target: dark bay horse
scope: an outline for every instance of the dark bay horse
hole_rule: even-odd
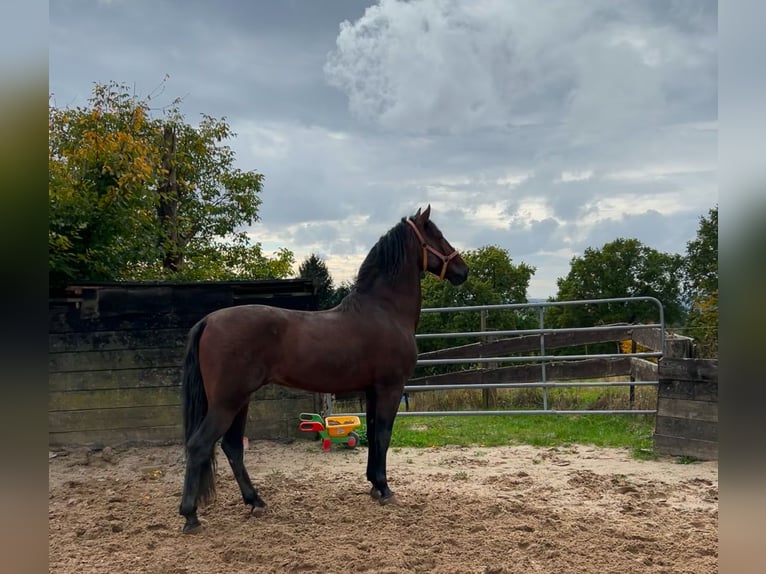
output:
[[[421,275],[426,270],[456,285],[463,283],[469,274],[467,265],[430,219],[430,207],[398,222],[375,244],[360,267],[355,287],[337,307],[323,311],[298,311],[251,304],[226,308],[208,314],[190,330],[183,370],[183,397],[186,467],[180,513],[186,519],[183,532],[195,532],[201,525],[197,516],[197,505],[211,499],[215,492],[215,444],[219,439],[245,501],[257,515],[266,507],[253,485],[243,463],[243,439],[250,395],[264,384],[275,384],[324,393],[364,391],[366,395],[366,422],[369,444],[366,477],[372,485],[370,494],[384,505],[394,496],[387,483],[386,460],[392,429],[404,387],[416,366],[417,350],[414,336],[421,311]]]

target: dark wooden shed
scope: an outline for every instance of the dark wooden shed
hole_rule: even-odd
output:
[[[246,304],[263,304],[294,309],[314,310],[317,306],[316,290],[310,280],[277,280],[217,282],[143,282],[87,283],[73,285],[50,296],[49,307],[49,441],[51,446],[76,445],[100,446],[138,442],[159,443],[181,441],[180,367],[188,329],[207,313],[220,308]],[[319,397],[312,393],[270,386],[259,390],[253,397],[247,431],[248,437],[277,439],[297,436],[298,413],[318,408]]]

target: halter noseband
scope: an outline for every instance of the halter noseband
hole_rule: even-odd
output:
[[[407,218],[406,221],[414,231],[421,244],[423,256],[423,271],[427,271],[427,255],[429,251],[441,260],[442,260],[443,264],[441,271],[439,275],[440,280],[444,280],[448,264],[452,259],[458,255],[458,251],[454,250],[451,254],[445,255],[427,243],[417,226],[411,219]]]

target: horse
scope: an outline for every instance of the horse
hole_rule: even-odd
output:
[[[179,512],[185,519],[183,533],[195,533],[203,527],[197,516],[198,504],[207,504],[215,495],[215,446],[219,438],[244,500],[253,515],[263,514],[266,506],[253,484],[244,465],[243,439],[250,397],[262,385],[273,384],[322,393],[364,392],[366,399],[366,423],[368,439],[367,479],[371,484],[370,496],[385,505],[394,498],[387,482],[386,461],[393,426],[406,381],[412,376],[417,358],[415,334],[422,310],[421,280],[426,271],[459,286],[468,277],[468,266],[430,218],[431,206],[399,221],[375,243],[360,266],[354,287],[336,307],[319,311],[290,310],[264,305],[243,305],[219,309],[204,316],[189,330],[182,372],[183,429],[186,466]]]

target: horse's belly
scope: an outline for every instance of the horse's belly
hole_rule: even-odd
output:
[[[414,366],[416,357],[415,353],[390,352],[355,352],[350,349],[344,351],[328,351],[323,354],[310,355],[297,353],[272,372],[273,382],[291,387],[330,393],[361,390],[381,380],[402,381],[407,377]]]
[[[351,359],[345,360],[331,356],[319,357],[294,356],[290,361],[285,362],[283,366],[276,369],[271,373],[275,383],[291,387],[309,389],[316,389],[322,392],[338,392],[355,388],[363,388],[369,385],[372,377],[369,365],[358,359]]]

